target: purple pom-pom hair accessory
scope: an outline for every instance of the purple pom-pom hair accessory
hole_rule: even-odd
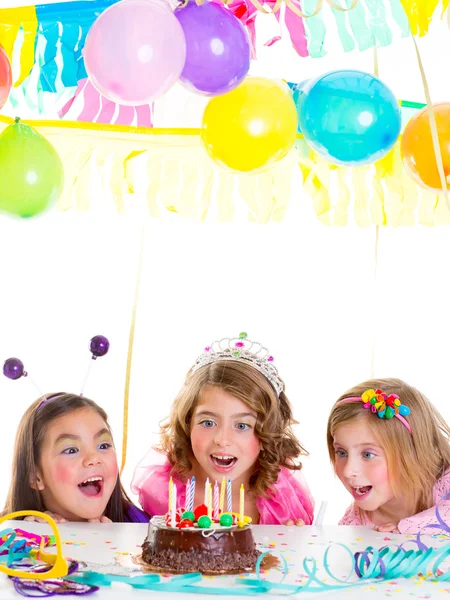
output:
[[[61,395],[60,393],[47,396],[41,392],[36,384],[25,370],[23,362],[19,359],[14,357],[10,357],[4,362],[3,369],[3,373],[9,380],[17,380],[23,377],[27,377],[38,391],[39,396],[41,396],[42,401],[39,408],[49,401]],[[109,341],[104,335],[97,335],[90,339],[89,349],[92,355],[89,364],[88,368],[81,390],[80,395],[82,396],[86,384],[91,370],[92,362],[98,358],[104,356],[108,353],[110,345]]]

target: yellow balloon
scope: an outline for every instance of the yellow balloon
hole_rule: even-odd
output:
[[[267,168],[285,156],[294,145],[298,122],[297,110],[289,88],[284,83],[258,77],[248,77],[237,88],[226,94],[211,99],[204,112],[201,137],[207,151],[214,161],[220,165],[236,171],[245,172],[257,172]]]

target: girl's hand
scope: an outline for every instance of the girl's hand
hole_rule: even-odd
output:
[[[379,532],[384,532],[399,533],[398,527],[398,523],[386,523],[386,524],[375,526],[374,529]]]
[[[287,526],[295,526],[293,525],[300,527],[304,526],[304,522],[302,519],[298,519],[294,522],[292,519],[288,519],[285,524]]]
[[[55,522],[59,524],[67,522],[67,520],[59,515],[55,513],[53,513],[49,511],[45,511],[45,515],[46,514],[52,518]],[[28,521],[43,523],[47,523],[48,522],[39,517],[32,516],[28,516],[23,520]]]
[[[89,519],[88,522],[91,523],[112,523],[112,520],[105,516],[101,516],[101,517],[93,519]]]

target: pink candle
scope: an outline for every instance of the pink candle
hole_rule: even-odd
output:
[[[219,488],[217,480],[215,483],[214,490],[214,509],[213,518],[216,520],[220,519],[219,518]]]
[[[189,478],[186,484],[185,502],[184,505],[185,509],[188,510],[190,499],[190,495],[191,481]]]

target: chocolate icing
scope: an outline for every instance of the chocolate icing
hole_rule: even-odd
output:
[[[196,528],[182,529],[165,527],[159,518],[153,518],[150,524],[148,537],[143,546],[142,558],[147,563],[158,568],[178,571],[223,572],[241,571],[254,568],[260,552],[256,550],[252,532],[249,526],[241,528],[235,527],[225,528],[219,527],[212,532]]]

